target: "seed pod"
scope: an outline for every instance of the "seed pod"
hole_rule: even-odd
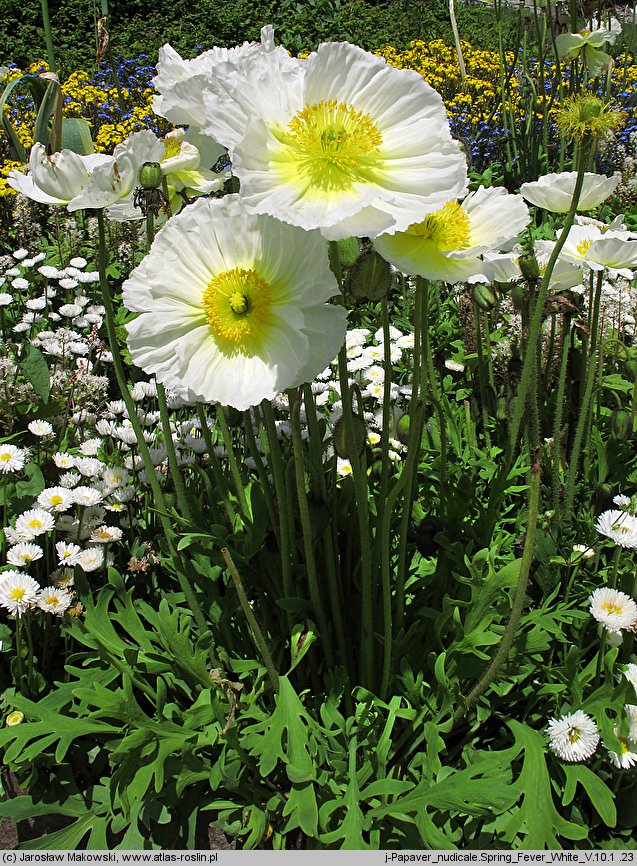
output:
[[[508,416],[508,401],[505,396],[501,396],[496,399],[495,416],[498,421],[503,421],[507,420]]]
[[[491,288],[484,284],[475,284],[472,289],[472,295],[475,302],[482,310],[487,311],[491,310],[495,306],[497,299],[495,294]]]
[[[158,189],[162,184],[163,175],[160,163],[156,162],[145,162],[141,167],[139,173],[139,180],[140,186],[144,189]]]
[[[513,286],[511,298],[516,312],[520,312],[525,304],[526,298],[526,286],[522,283],[518,283]]]
[[[344,418],[340,417],[334,426],[333,433],[334,448],[339,457],[351,459],[347,443],[346,431]],[[364,449],[367,436],[367,429],[364,420],[359,414],[352,413],[352,423],[354,436],[354,440],[357,453],[360,457]]]

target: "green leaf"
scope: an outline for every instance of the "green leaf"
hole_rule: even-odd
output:
[[[36,347],[30,346],[24,359],[20,361],[19,366],[20,370],[30,383],[38,396],[47,404],[50,392],[50,372],[46,361],[41,351]]]
[[[584,788],[589,799],[604,823],[609,827],[615,827],[617,822],[617,811],[615,805],[613,792],[607,787],[597,774],[584,764],[564,764],[563,768],[566,776],[566,784],[563,794],[562,803],[565,807],[573,801],[578,783]]]
[[[522,797],[521,805],[504,827],[504,840],[512,844],[515,838],[520,835],[524,836],[523,843],[518,847],[529,850],[552,850],[561,848],[559,836],[570,840],[580,840],[586,838],[588,834],[587,828],[567,820],[555,808],[550,777],[546,764],[546,742],[540,733],[523,724],[510,719],[507,724],[515,736],[515,745],[511,752],[524,753],[522,769],[514,786]]]
[[[26,497],[36,497],[44,490],[46,485],[44,477],[39,467],[36,463],[29,463],[25,466],[24,473],[25,477],[16,483],[16,494],[19,498]]]

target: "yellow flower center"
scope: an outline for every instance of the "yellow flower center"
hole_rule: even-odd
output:
[[[57,607],[59,604],[59,598],[55,596],[51,596],[45,599],[45,601],[46,605],[52,607]]]
[[[271,305],[270,287],[257,271],[235,268],[218,275],[209,283],[203,295],[203,305],[207,319],[218,340],[225,344],[226,349],[232,351],[240,348],[244,352],[256,352],[262,343]]]
[[[9,594],[10,598],[16,601],[20,601],[24,598],[26,591],[24,587],[18,586],[11,590]]]
[[[333,99],[306,106],[293,117],[280,139],[290,148],[298,172],[314,186],[324,190],[348,190],[356,182],[371,182],[374,168],[380,163],[379,147],[382,143],[382,136],[370,117],[347,104]]]
[[[59,505],[63,503],[63,497],[58,494],[56,494],[50,497],[50,505],[54,507]]]
[[[6,452],[1,454],[0,453],[0,458],[3,462],[7,462],[11,460],[11,454]]]
[[[461,250],[469,246],[469,216],[459,203],[451,201],[445,204],[443,208],[429,215],[420,223],[414,224],[407,229],[407,233],[424,239],[433,241],[441,251]]]
[[[38,529],[42,528],[42,523],[39,519],[35,518],[34,518],[29,521],[28,526],[33,529]]]
[[[181,150],[181,143],[179,139],[175,137],[171,137],[164,139],[164,153],[160,161],[165,161],[178,155]]]
[[[570,743],[574,743],[578,742],[581,738],[580,732],[576,729],[571,729],[568,733],[568,738]]]
[[[602,608],[610,615],[618,615],[622,613],[622,609],[619,605],[612,602],[607,602],[602,604]]]
[[[578,254],[584,257],[588,252],[592,243],[592,239],[586,239],[581,241],[577,246],[577,250]]]

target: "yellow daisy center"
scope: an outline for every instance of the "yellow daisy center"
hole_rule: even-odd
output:
[[[470,224],[469,217],[460,204],[454,201],[450,201],[445,204],[443,208],[429,215],[420,223],[414,224],[407,229],[408,233],[424,239],[433,241],[441,251],[461,250],[469,246],[469,236]]]
[[[578,742],[581,738],[580,732],[576,729],[571,729],[568,733],[568,738],[570,743],[574,743]]]
[[[16,601],[20,601],[24,598],[26,591],[24,587],[18,586],[11,590],[9,594],[10,598]]]
[[[44,600],[46,604],[47,605],[51,607],[56,607],[58,606],[60,602],[58,597],[54,596],[50,596],[45,599]]]
[[[28,522],[28,526],[33,529],[41,529],[43,524],[42,523],[39,519],[35,518],[33,518]]]
[[[602,608],[610,615],[618,615],[622,613],[622,608],[618,604],[611,602],[607,602],[602,604]]]
[[[203,305],[207,319],[218,340],[225,344],[228,350],[240,349],[244,352],[256,351],[262,342],[265,334],[265,326],[268,319],[271,305],[270,287],[260,274],[253,270],[235,268],[218,275],[209,283],[203,294]]]
[[[51,496],[50,501],[50,505],[54,507],[59,505],[63,503],[63,497],[58,494],[56,494]]]
[[[324,190],[348,190],[356,182],[370,182],[374,170],[380,163],[379,147],[382,143],[381,133],[368,115],[355,109],[351,106],[333,99],[316,103],[305,107],[292,118],[282,139],[290,147],[298,172],[314,186]]]
[[[0,458],[3,462],[7,462],[11,460],[11,454],[6,452],[1,454],[0,453]]]

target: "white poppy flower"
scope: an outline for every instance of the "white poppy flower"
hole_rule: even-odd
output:
[[[157,236],[149,253],[123,285],[123,304],[142,314],[127,326],[129,347],[134,362],[181,396],[186,390],[206,401],[214,401],[243,410],[273,397],[281,390],[309,381],[333,359],[344,341],[346,314],[342,307],[324,303],[339,292],[328,263],[327,246],[318,232],[304,232],[271,218],[246,213],[237,195],[215,200],[199,200],[173,218]]]
[[[567,213],[571,205],[577,176],[577,172],[563,172],[543,175],[537,181],[524,183],[520,188],[521,195],[530,203],[545,210],[555,213]],[[594,209],[609,197],[615,190],[621,180],[621,174],[617,172],[611,177],[593,173],[586,173],[577,207],[577,211],[588,211]]]
[[[28,176],[16,170],[10,171],[8,177],[9,186],[31,199],[42,204],[67,205],[81,196],[89,181],[91,175],[97,168],[106,166],[113,161],[110,156],[102,154],[79,155],[69,150],[61,150],[49,156],[42,144],[36,142],[31,149]]]
[[[520,195],[511,195],[503,188],[481,188],[472,193],[461,203],[450,201],[440,210],[425,217],[422,222],[412,225],[404,232],[379,236],[374,241],[374,246],[381,255],[405,273],[453,283],[465,280],[484,269],[482,254],[498,249],[515,238],[529,222],[528,210]]]
[[[333,240],[354,235],[374,237],[386,231],[402,231],[466,190],[466,161],[458,143],[452,140],[442,99],[416,71],[393,68],[384,60],[346,42],[322,44],[306,61],[292,60],[276,51],[260,52],[246,62],[227,62],[216,65],[206,92],[206,132],[229,149],[234,171],[241,183],[241,196],[251,212],[268,214],[307,229],[320,228],[325,237]]]

